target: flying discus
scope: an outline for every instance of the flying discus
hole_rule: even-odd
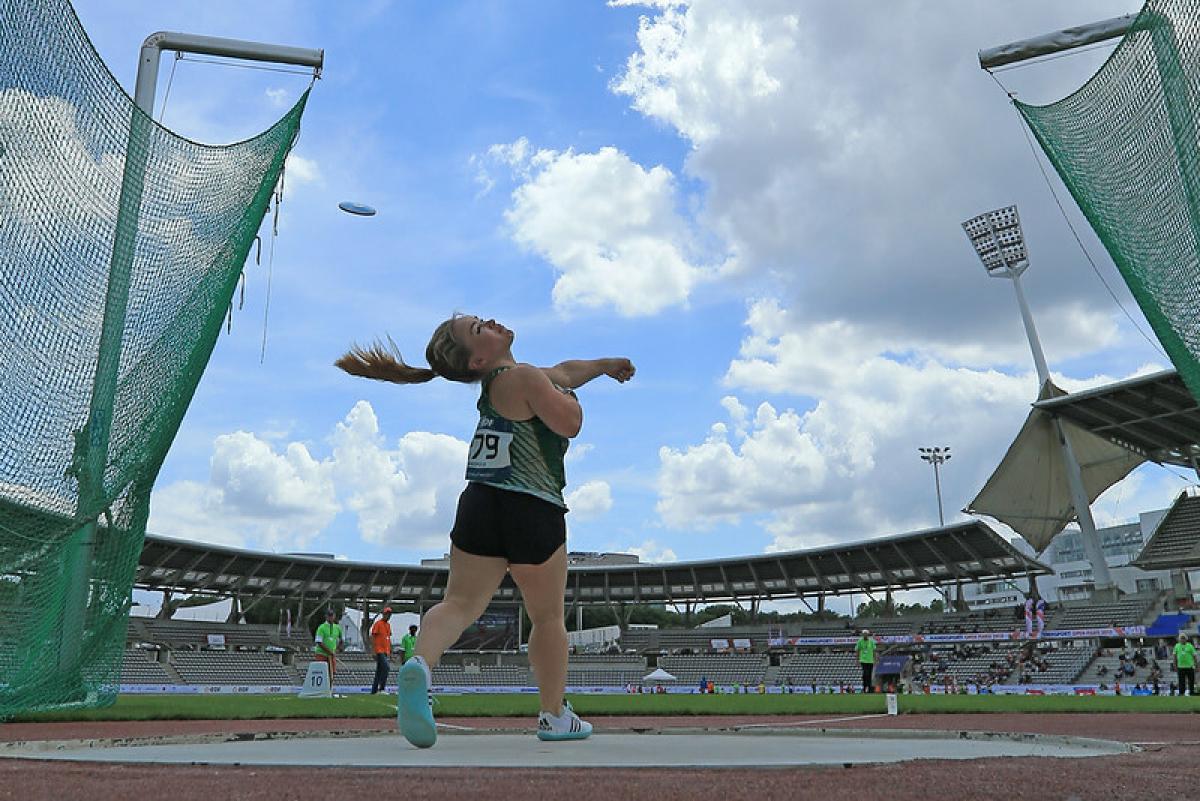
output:
[[[350,201],[344,201],[338,204],[340,209],[347,213],[359,216],[374,216],[376,213],[376,209],[367,205]]]

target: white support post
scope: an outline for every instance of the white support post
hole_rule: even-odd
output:
[[[1053,419],[1056,433],[1061,447],[1066,474],[1086,556],[1092,567],[1095,590],[1108,590],[1113,586],[1111,577],[1090,509],[1090,503],[1082,478],[1081,469],[1065,432],[1062,421],[1056,415]],[[1010,271],[1009,277],[1013,283],[1039,379],[1039,394],[1050,379],[1048,368],[1033,319],[1020,284],[1020,272]]]
[[[141,48],[134,98],[139,108],[152,116],[161,54],[165,50],[275,63],[312,67],[317,76],[323,67],[324,50],[311,49],[173,32],[156,32],[145,39]]]
[[[979,51],[980,67],[986,70],[1068,50],[1123,36],[1133,24],[1137,15],[1130,14],[1119,17],[1083,25]]]

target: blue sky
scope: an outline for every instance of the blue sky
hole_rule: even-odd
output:
[[[1010,287],[985,278],[958,223],[985,210],[1019,204],[1033,261],[1025,282],[1056,381],[1071,390],[1168,366],[1109,297],[1070,236],[1003,93],[974,60],[979,48],[1134,11],[1130,2],[843,2],[543,2],[183,3],[77,0],[76,11],[121,84],[132,88],[138,44],[152,30],[172,30],[325,48],[327,69],[313,92],[289,169],[271,280],[265,359],[261,361],[268,268],[249,265],[246,301],[221,339],[155,488],[151,532],[267,550],[328,552],[355,559],[405,563],[445,552],[478,390],[444,382],[403,388],[350,378],[330,366],[348,345],[390,333],[409,360],[421,363],[429,332],[454,310],[496,318],[516,331],[516,358],[545,365],[569,358],[629,356],[639,371],[627,386],[600,379],[580,392],[586,420],[568,463],[571,548],[636,552],[651,560],[700,559],[853,541],[937,524],[933,481],[916,447],[949,444],[955,456],[942,475],[948,521],[979,491],[1023,421],[1037,384]],[[215,143],[246,138],[275,120],[308,84],[303,77],[185,61],[177,63],[162,121],[186,136]],[[1104,496],[1094,508],[1099,524],[1135,519],[1138,511],[1165,506],[1185,483],[1177,474],[1148,465]],[[1025,101],[1048,102],[1075,88],[1106,55],[1103,49],[998,76]],[[1106,255],[1087,230],[1084,241],[1138,325],[1147,328]],[[335,207],[348,198],[378,207],[374,219],[350,218]],[[159,81],[160,105],[174,63],[167,57]]]

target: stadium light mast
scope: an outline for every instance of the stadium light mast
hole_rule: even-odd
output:
[[[935,478],[935,485],[940,525],[945,526],[942,498],[940,487],[940,466],[951,458],[950,446],[929,448],[919,447],[920,458],[932,465]]]
[[[1039,397],[1051,379],[1034,322],[1019,279],[1030,264],[1016,205],[1012,205],[979,215],[961,223],[988,275],[994,278],[1004,278],[1012,281],[1039,378]],[[1073,506],[1080,529],[1085,552],[1091,564],[1095,590],[1108,590],[1114,587],[1090,510],[1090,502],[1083,483],[1080,467],[1059,418],[1051,416],[1061,449]]]

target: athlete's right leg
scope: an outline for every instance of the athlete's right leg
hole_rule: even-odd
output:
[[[423,616],[413,659],[408,660],[398,673],[398,720],[401,732],[412,745],[423,748],[435,745],[437,738],[436,727],[429,705],[428,693],[431,682],[431,668],[469,625],[483,613],[507,570],[507,561],[501,558],[480,556],[468,553],[452,545],[449,576],[444,599]]]
[[[450,553],[450,567],[447,587],[443,600],[423,615],[414,654],[422,657],[430,667],[437,664],[445,650],[455,643],[463,631],[484,612],[508,569],[508,562],[504,558],[480,556],[468,553],[452,545]]]

